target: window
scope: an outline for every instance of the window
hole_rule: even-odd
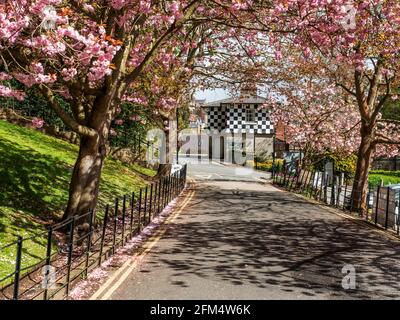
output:
[[[253,109],[247,109],[246,112],[246,122],[255,122],[255,110]]]

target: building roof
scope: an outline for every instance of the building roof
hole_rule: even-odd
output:
[[[256,95],[251,95],[253,96],[233,97],[229,98],[210,102],[208,103],[202,104],[201,107],[218,107],[222,104],[263,104],[267,102],[267,99],[263,97]]]

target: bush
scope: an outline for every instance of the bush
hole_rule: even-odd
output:
[[[322,171],[324,170],[324,163],[323,159],[330,160],[334,161],[335,165],[335,171],[339,173],[345,173],[349,178],[354,176],[356,170],[357,160],[357,156],[353,154],[352,155],[348,155],[341,153],[328,151],[323,154],[319,155],[320,156],[316,157],[323,160],[318,161],[316,165],[314,165],[312,169]]]
[[[260,162],[256,162],[256,166],[257,170],[272,172],[273,161],[271,160],[266,160],[268,161]],[[277,171],[281,171],[283,168],[284,159],[276,159],[275,162],[275,167]]]

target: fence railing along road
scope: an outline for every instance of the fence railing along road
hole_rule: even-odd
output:
[[[278,185],[282,186],[291,191],[297,192],[329,205],[359,216],[363,215],[366,221],[386,229],[391,229],[399,235],[400,229],[399,206],[400,190],[395,190],[388,186],[379,186],[375,188],[369,187],[366,193],[367,212],[358,212],[353,200],[361,201],[362,193],[353,189],[354,180],[345,178],[342,176],[330,176],[323,172],[304,170],[300,170],[295,174],[284,169],[274,173],[273,182]]]
[[[185,165],[178,171],[168,176],[162,178],[141,189],[138,194],[133,193],[116,199],[112,206],[107,205],[103,213],[88,212],[80,216],[74,217],[63,222],[52,226],[43,232],[28,238],[19,237],[13,242],[0,247],[0,257],[7,256],[10,251],[15,252],[15,267],[13,272],[6,275],[0,280],[0,299],[62,299],[68,297],[73,284],[86,277],[90,271],[98,266],[115,253],[116,248],[123,246],[130,239],[136,235],[176,197],[181,193],[186,183],[187,166]],[[33,243],[42,244],[43,252],[33,264],[29,264],[29,248]],[[89,222],[86,231],[82,232],[76,228],[77,224],[82,218]]]

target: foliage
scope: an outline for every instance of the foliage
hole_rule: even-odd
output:
[[[116,119],[112,122],[109,139],[111,146],[120,147],[131,147],[138,144],[141,141],[146,141],[146,137],[147,131],[156,125],[151,115],[148,110],[140,106],[134,105],[130,103],[122,103],[120,107],[117,111]]]
[[[43,119],[46,124],[55,126],[65,131],[71,129],[64,124],[64,123],[53,109],[49,107],[48,103],[40,94],[37,90],[31,88],[26,90],[26,94],[25,99],[21,100],[13,99],[8,99],[0,96],[0,105],[5,108],[9,108],[14,110],[18,112],[23,115],[31,117],[36,117],[40,119]],[[56,98],[63,110],[67,112],[71,112],[69,104],[62,97],[58,96]],[[10,86],[14,88],[21,88],[24,86],[14,80],[10,81]]]
[[[350,174],[350,176],[354,175],[356,169],[357,163],[357,157],[355,154],[345,155],[347,154],[336,153],[330,152],[327,156],[328,159],[332,159],[334,161],[335,165],[335,171]]]
[[[257,170],[272,172],[273,162],[272,160],[266,160],[268,161],[260,162],[256,162],[256,166]],[[276,171],[281,171],[283,167],[284,160],[282,159],[276,159],[275,161],[275,165]]]
[[[372,170],[371,169],[370,174],[379,175],[384,175],[388,176],[399,177],[400,179],[400,171],[396,171],[380,170]]]

